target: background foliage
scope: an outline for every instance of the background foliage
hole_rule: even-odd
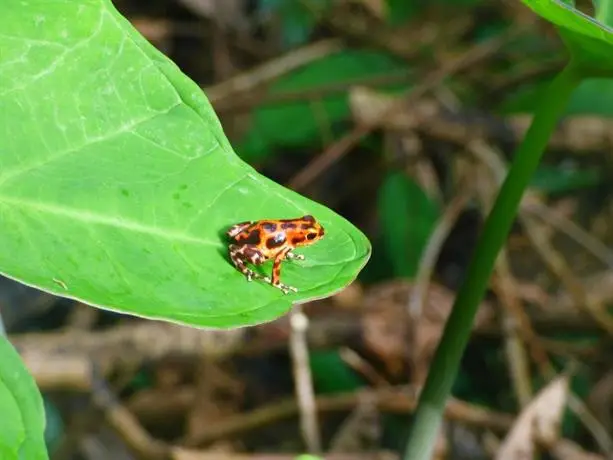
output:
[[[405,1],[256,1],[224,11],[206,2],[159,0],[148,3],[118,0],[113,3],[153,45],[166,54],[206,92],[238,156],[263,175],[325,205],[360,229],[373,242],[373,256],[355,284],[331,299],[307,303],[309,364],[319,401],[341,409],[319,415],[324,448],[344,452],[401,451],[408,421],[407,406],[385,403],[384,391],[398,390],[397,384],[422,384],[433,350],[499,184],[500,167],[509,164],[543,92],[569,55],[553,27],[520,3],[469,0]],[[508,265],[497,266],[452,392],[469,407],[453,423],[464,435],[447,441],[447,447],[475,459],[488,457],[481,431],[495,432],[503,446],[525,446],[531,442],[506,435],[517,414],[539,395],[552,407],[563,406],[565,396],[537,393],[572,362],[581,362],[568,385],[585,402],[603,428],[599,431],[570,409],[547,423],[562,419],[562,430],[549,447],[574,446],[576,458],[610,448],[610,333],[585,309],[589,293],[603,310],[611,302],[610,283],[612,207],[609,180],[613,106],[611,80],[606,78],[609,35],[596,33],[561,2],[532,2],[537,11],[562,26],[564,39],[578,57],[606,62],[575,90],[535,176],[505,249]],[[25,358],[29,349],[50,364],[61,349],[63,362],[102,363],[100,379],[92,386],[88,377],[72,378],[69,389],[86,387],[114,431],[111,400],[128,409],[147,437],[175,453],[178,445],[197,450],[226,437],[234,451],[297,453],[311,447],[298,421],[272,417],[259,425],[220,434],[211,429],[230,419],[242,422],[281,397],[294,398],[296,355],[286,349],[291,330],[286,317],[251,329],[193,336],[184,329],[153,329],[159,326],[89,308],[2,280],[0,307],[12,341]],[[94,406],[69,394],[72,406],[56,394],[60,384],[44,380],[40,371],[33,373],[45,397],[48,446],[72,459],[87,443],[65,441],[63,435],[100,442],[116,456],[126,448],[137,453],[140,433],[129,432],[123,441],[98,427],[87,438],[74,427]],[[407,103],[351,144],[339,144],[390,102],[429,83],[432,87]],[[79,178],[79,194],[90,185],[87,201],[94,204],[108,166],[98,165],[95,177],[82,177],[82,164],[73,163],[73,176],[56,179],[69,182]],[[324,264],[338,262],[339,240],[332,238],[325,245],[313,247],[314,260],[322,262],[322,279],[329,277]],[[34,176],[5,192],[15,200],[22,189],[36,194],[53,184]],[[219,203],[227,211],[222,224],[233,222],[236,207],[278,209],[255,197],[249,203]],[[451,65],[458,56],[473,56],[489,45],[491,50],[460,71]],[[10,132],[21,133],[19,126],[35,129],[46,116],[42,111],[36,120],[15,119]],[[65,219],[54,233],[68,243],[76,223]],[[374,396],[376,411],[352,400],[360,389]],[[264,291],[256,285],[243,292],[249,301],[266,303]],[[175,142],[205,135],[193,125],[189,135],[178,129],[171,134]],[[435,244],[438,254],[432,267],[423,267],[427,245]],[[185,203],[202,206],[207,190],[196,190]],[[432,243],[432,235],[442,224],[450,227],[442,240]],[[96,83],[95,78],[75,78],[65,85]],[[485,423],[470,418],[479,408],[487,412]],[[229,170],[216,165],[215,172],[224,184]],[[299,282],[301,269],[288,268],[289,279]],[[169,306],[183,291],[168,289]],[[49,107],[43,94],[38,94],[37,107]],[[591,36],[590,41],[576,40],[577,31]],[[145,309],[150,298],[146,292],[138,301]],[[82,52],[95,66],[100,56]],[[272,317],[287,310],[287,303],[271,312]],[[394,398],[410,398],[403,387]],[[157,269],[164,270],[168,262],[160,257]],[[590,2],[578,6],[591,15]],[[16,62],[24,49],[13,48]],[[173,169],[162,160],[158,170]],[[270,319],[266,314],[246,321]]]

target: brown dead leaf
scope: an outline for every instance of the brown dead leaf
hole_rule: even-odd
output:
[[[215,22],[223,28],[232,29],[242,31],[246,31],[249,26],[249,22],[245,12],[245,2],[242,0],[226,0],[222,1],[210,0],[179,0],[183,5],[197,15],[215,20]]]
[[[198,369],[196,386],[197,392],[195,400],[186,417],[186,433],[183,441],[188,445],[196,444],[201,432],[205,431],[210,426],[240,411],[240,407],[243,402],[245,383],[236,375],[234,370],[229,363],[221,363],[208,360],[202,360]]]
[[[364,6],[368,11],[379,19],[385,19],[388,13],[388,6],[386,0],[353,0],[353,2]]]
[[[398,96],[389,95],[361,86],[352,87],[349,93],[349,103],[354,119],[361,124],[369,124],[384,116],[397,100]],[[413,127],[417,127],[424,118],[433,116],[438,113],[438,105],[433,101],[424,100],[411,106],[410,110],[397,111],[382,124],[387,128],[405,131]]]
[[[329,452],[358,452],[371,451],[379,445],[381,433],[380,429],[381,425],[380,414],[375,401],[372,395],[365,395],[360,398],[360,402],[354,411],[350,414],[336,433],[330,442]]]
[[[604,456],[590,452],[588,452],[575,443],[569,440],[561,439],[551,450],[552,456],[558,460],[605,460]]]
[[[343,290],[331,297],[331,300],[336,308],[348,310],[357,309],[362,303],[364,296],[364,289],[361,284],[357,282],[353,282]]]
[[[609,431],[613,430],[613,418],[612,414],[613,402],[613,371],[608,371],[603,375],[593,384],[590,392],[586,399],[587,406],[600,423]]]
[[[423,99],[401,110],[395,110],[379,124],[384,128],[404,132],[416,131],[451,143],[465,145],[479,138],[499,140],[504,139],[522,139],[532,121],[532,116],[528,114],[518,114],[500,119],[493,117],[477,117],[459,116],[451,117],[440,109],[440,105],[433,100]],[[573,153],[584,153],[610,149],[613,144],[613,120],[591,115],[576,115],[566,118],[558,124],[549,142],[549,148],[553,150],[562,150]],[[398,100],[400,96],[389,95],[375,90],[363,87],[355,87],[350,90],[349,100],[352,113],[356,122],[368,124],[381,118]],[[504,122],[504,130],[501,131],[500,121]]]
[[[438,344],[456,294],[438,283],[430,283],[427,292],[427,301],[421,317],[415,322],[410,321],[408,313],[408,304],[412,283],[405,280],[393,280],[368,289],[364,302],[365,311],[362,317],[362,323],[365,345],[381,359],[391,376],[401,377],[409,364],[413,369],[412,381],[419,386],[424,383],[435,348]],[[476,328],[493,318],[493,308],[487,303],[483,301],[475,321]]]
[[[166,19],[155,19],[148,17],[134,17],[129,20],[135,28],[152,43],[156,45],[166,44],[172,33],[172,22]]]
[[[528,404],[519,416],[498,451],[495,460],[515,460],[532,459],[538,446],[552,448],[558,440],[560,423],[567,400],[569,381],[568,376],[562,375],[552,381],[536,395],[534,399]]]

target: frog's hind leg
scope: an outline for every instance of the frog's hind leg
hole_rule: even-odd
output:
[[[257,265],[263,263],[264,259],[255,251],[248,246],[242,246],[231,244],[233,245],[229,245],[229,255],[231,260],[235,267],[245,275],[248,281],[252,281],[254,279],[261,279],[268,283],[272,282],[270,278],[257,273],[247,267],[246,262],[249,262]]]
[[[245,222],[242,222],[234,225],[229,228],[226,232],[226,235],[232,238],[236,237],[236,236],[250,226],[252,222],[248,221]]]

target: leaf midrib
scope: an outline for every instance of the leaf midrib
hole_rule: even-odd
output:
[[[177,230],[148,225],[137,222],[121,217],[110,216],[98,214],[87,210],[74,209],[56,205],[38,202],[0,195],[0,204],[4,204],[24,208],[28,208],[35,211],[76,220],[86,224],[90,224],[114,227],[115,228],[153,236],[169,240],[208,246],[220,247],[224,246],[218,241],[213,241]]]

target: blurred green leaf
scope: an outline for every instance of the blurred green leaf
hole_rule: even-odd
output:
[[[368,263],[360,274],[359,279],[362,283],[369,284],[381,282],[389,279],[395,276],[393,267],[388,256],[388,252],[385,248],[385,235],[379,234],[374,236],[372,241],[373,247],[372,255]]]
[[[53,402],[46,398],[43,399],[44,406],[44,410],[46,421],[45,426],[44,437],[48,452],[53,453],[54,449],[58,446],[64,434],[65,430],[64,422],[61,414],[57,406]]]
[[[594,3],[596,8],[596,12],[595,16],[598,21],[610,27],[613,25],[613,2],[610,0],[595,0]]]
[[[387,8],[387,22],[394,26],[404,24],[417,17],[419,13],[427,7],[438,7],[442,8],[449,7],[471,7],[479,4],[483,0],[431,0],[427,1],[423,0],[386,0]]]
[[[400,172],[389,173],[385,179],[380,189],[378,199],[378,210],[381,229],[385,239],[385,248],[389,258],[392,262],[396,276],[412,278],[416,272],[422,252],[435,226],[440,214],[439,206],[431,200],[415,182]]]
[[[317,23],[317,17],[325,13],[326,9],[333,5],[331,0],[309,0],[305,1],[287,0],[261,0],[257,3],[260,14],[265,14],[273,13],[279,17],[282,36],[282,41],[284,48],[289,48],[303,44],[307,41]]]
[[[46,448],[44,435],[45,427],[45,417],[42,398],[36,385],[17,352],[4,336],[0,335],[0,399],[0,459],[5,460],[47,460],[48,456]]]
[[[587,79],[580,84],[571,97],[568,107],[564,115],[569,115],[590,114],[613,118],[613,79]]]
[[[262,106],[254,111],[250,129],[237,149],[241,158],[248,162],[259,161],[273,153],[275,148],[305,146],[321,146],[321,138],[322,130],[350,117],[350,108],[348,102],[348,94],[345,90],[336,93],[323,95],[319,98]],[[358,78],[389,75],[398,72],[407,70],[406,64],[386,54],[374,51],[362,50],[346,50],[323,58],[289,74],[275,83],[269,90],[269,94],[276,94],[288,92],[308,91],[323,85],[352,81]],[[397,84],[389,87],[398,88]]]
[[[540,166],[537,170],[531,182],[531,186],[538,190],[547,194],[563,194],[582,189],[595,186],[601,183],[604,178],[601,169],[573,169],[557,167],[552,167]]]
[[[269,321],[287,312],[294,303],[330,295],[350,284],[370,256],[370,243],[363,233],[333,211],[267,179],[236,157],[212,108],[201,88],[139,34],[108,0],[83,0],[76,4],[69,0],[8,1],[3,4],[0,20],[0,134],[0,274],[52,293],[114,311],[197,326],[226,328]],[[282,281],[298,288],[299,293],[286,295],[266,282],[248,282],[229,260],[225,232],[234,223],[250,220],[297,217],[312,213],[326,227],[326,238],[303,251],[307,260],[284,263]],[[270,274],[271,260],[261,267]]]
[[[577,88],[571,96],[569,103],[564,113],[566,115],[585,115],[589,114],[613,118],[613,79],[594,79],[585,79]],[[542,81],[525,85],[507,96],[499,108],[499,111],[504,114],[523,113],[533,113],[538,103],[538,99],[537,95],[547,86],[547,81]]]
[[[387,0],[387,22],[393,25],[397,25],[404,24],[417,14],[422,9],[423,5],[419,1],[413,0]]]
[[[332,350],[328,351],[314,351],[310,356],[310,362],[314,383],[319,393],[335,393],[355,390],[363,386],[364,382],[341,358],[337,350]]]
[[[613,74],[613,61],[610,57],[613,53],[613,30],[604,24],[588,16],[562,0],[521,0],[537,14],[557,26],[559,32],[571,54],[574,63],[588,76],[604,76]]]

